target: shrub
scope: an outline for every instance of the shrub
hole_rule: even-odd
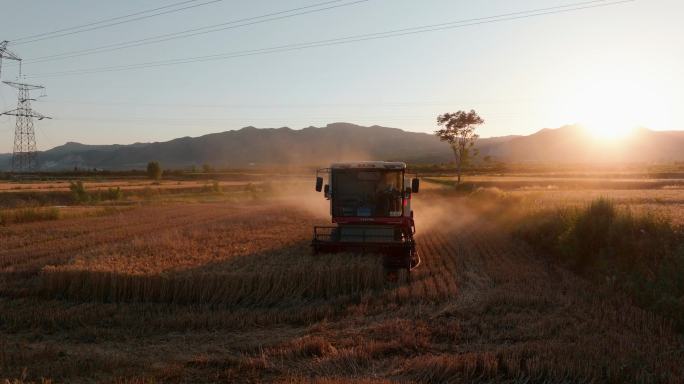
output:
[[[78,181],[76,182],[71,182],[69,187],[73,201],[77,203],[86,203],[90,201],[90,197],[82,181]]]
[[[120,188],[121,187],[118,187],[114,188],[108,188],[108,190],[107,191],[102,193],[102,199],[105,200],[111,200],[115,201],[122,200],[123,198],[123,193]]]

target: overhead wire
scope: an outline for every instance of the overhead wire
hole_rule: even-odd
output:
[[[509,21],[596,8],[635,2],[637,0],[595,0],[545,8],[541,8],[493,16],[461,20],[422,26],[372,33],[309,42],[289,44],[265,48],[238,51],[209,55],[157,61],[146,62],[134,64],[73,70],[39,74],[28,76],[32,78],[37,78],[70,76],[153,68],[191,63],[231,59],[241,57],[293,51],[319,47],[333,46],[364,41],[384,39],[452,29],[478,25]]]
[[[23,64],[31,64],[77,57],[94,54],[113,51],[190,37],[244,27],[319,12],[358,4],[370,1],[371,0],[357,0],[341,4],[331,5],[329,4],[339,3],[345,0],[332,0],[301,7],[294,8],[262,15],[239,19],[212,25],[171,33],[140,39],[117,43],[86,49],[66,52],[29,59],[23,60]]]
[[[37,101],[38,103],[87,105],[113,107],[143,106],[165,108],[176,108],[180,107],[210,109],[228,109],[232,108],[237,109],[274,108],[280,109],[283,108],[317,108],[340,107],[360,108],[363,107],[373,108],[377,106],[390,107],[395,107],[440,106],[449,105],[460,102],[464,102],[463,100],[459,101],[412,101],[382,102],[370,104],[366,103],[323,103],[285,104],[281,103],[269,104],[203,104],[171,103],[153,103],[126,101],[121,101],[105,102],[58,99],[59,100],[41,101]],[[485,100],[468,100],[467,102],[473,104],[500,104],[540,102],[545,102],[540,99],[527,99],[515,98],[517,99]]]
[[[77,34],[114,26],[150,18],[162,15],[178,12],[220,2],[224,0],[209,0],[201,3],[154,13],[150,15],[139,16],[138,15],[147,13],[183,4],[194,3],[201,0],[189,0],[149,10],[92,23],[87,24],[80,26],[65,28],[59,30],[11,40],[9,44],[16,45],[20,45]],[[127,20],[121,20],[132,16],[138,16]]]

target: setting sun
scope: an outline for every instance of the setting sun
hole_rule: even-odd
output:
[[[668,124],[666,108],[667,98],[665,90],[654,90],[655,84],[648,84],[647,79],[636,80],[634,75],[630,76],[615,75],[607,77],[603,71],[603,79],[592,80],[592,85],[575,97],[574,104],[578,121],[588,129],[592,136],[601,139],[621,139],[626,137],[638,126],[642,126],[666,128]],[[632,78],[629,83],[624,80]]]
[[[667,72],[654,71],[647,61],[639,61],[623,53],[612,53],[593,60],[579,59],[573,63],[575,70],[556,84],[559,92],[555,107],[549,112],[564,121],[574,121],[584,126],[592,136],[603,141],[608,141],[627,138],[638,126],[659,130],[668,130],[675,129],[674,115],[676,95]]]
[[[635,121],[621,115],[617,112],[605,112],[592,115],[588,115],[581,120],[581,124],[592,137],[598,140],[605,141],[612,141],[621,140],[627,138],[630,134],[634,132],[637,126]]]
[[[605,71],[601,70],[601,74],[589,79],[589,84],[584,90],[579,92],[569,104],[576,112],[577,121],[584,126],[593,137],[604,140],[612,140],[623,139],[639,125],[663,124],[662,119],[662,100],[656,95],[652,96],[645,90],[653,84],[646,85],[647,80],[638,81],[635,74],[617,73],[607,76]],[[634,79],[630,82],[625,82],[629,78]]]

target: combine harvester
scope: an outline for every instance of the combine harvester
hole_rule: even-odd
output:
[[[316,192],[324,191],[325,198],[329,200],[333,226],[315,226],[312,246],[315,253],[355,252],[383,254],[386,268],[411,270],[421,264],[414,239],[415,227],[411,205],[412,194],[419,191],[419,178],[409,179],[406,174],[406,164],[401,162],[356,162],[354,163],[335,163],[329,168],[317,170]],[[324,184],[323,174],[328,174],[328,184]]]

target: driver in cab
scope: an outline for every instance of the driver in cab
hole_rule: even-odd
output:
[[[380,180],[376,186],[376,201],[378,213],[382,216],[393,216],[389,213],[400,211],[401,202],[399,200],[400,192],[395,185],[393,175],[387,174]]]

